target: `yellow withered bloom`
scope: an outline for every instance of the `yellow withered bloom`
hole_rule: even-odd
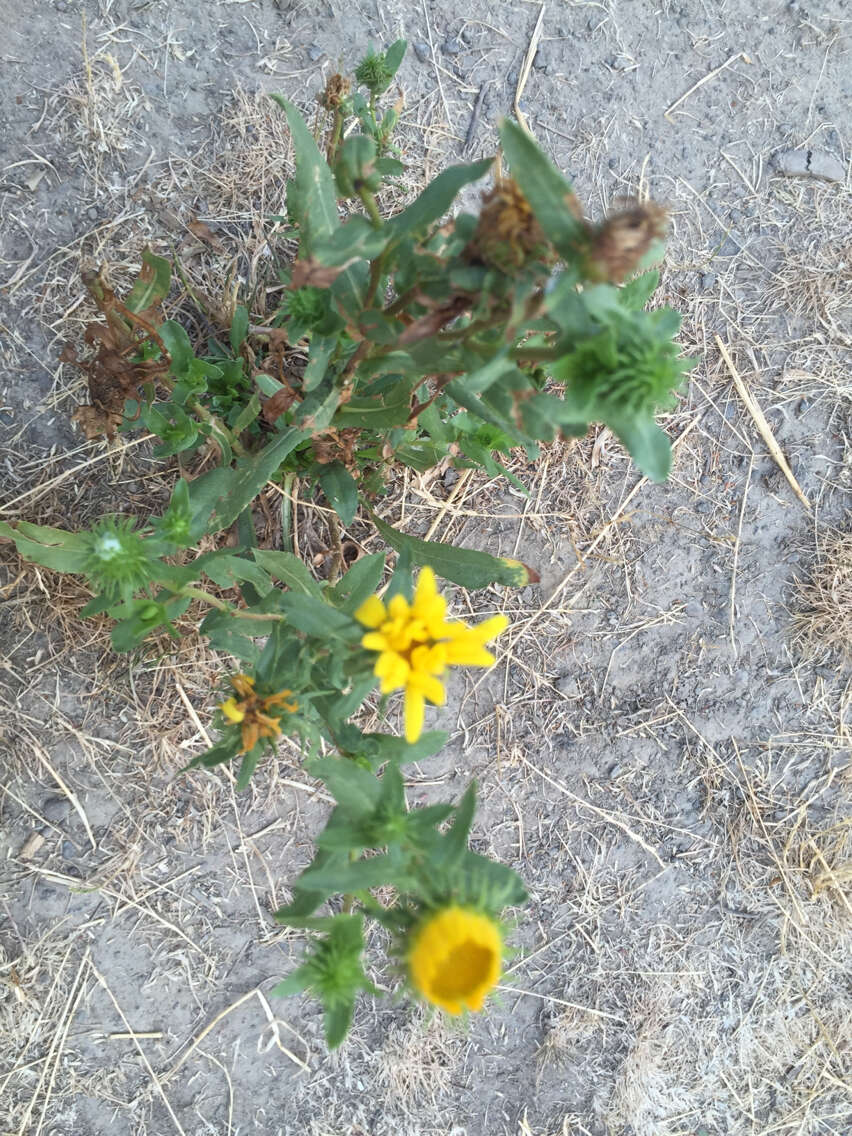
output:
[[[238,674],[229,679],[236,695],[222,703],[219,708],[229,722],[240,725],[242,743],[240,753],[250,752],[261,738],[276,738],[281,734],[280,719],[269,714],[269,710],[279,707],[291,714],[298,709],[298,703],[289,700],[293,692],[289,688],[267,696],[258,696],[254,689],[255,680],[250,675]]]
[[[386,605],[376,596],[371,597],[355,612],[355,618],[369,630],[360,641],[364,647],[379,653],[373,672],[379,679],[382,694],[404,689],[404,719],[406,740],[410,743],[416,742],[422,733],[425,711],[425,700],[441,706],[446,694],[441,679],[449,666],[492,666],[496,657],[484,647],[509,625],[504,615],[495,616],[474,627],[446,619],[446,600],[438,591],[432,568],[424,567],[420,573],[411,603],[398,593]]]
[[[413,944],[408,955],[408,971],[412,984],[428,1001],[452,1014],[481,1010],[486,997],[496,984],[501,973],[502,939],[498,924],[483,914],[453,904],[428,917],[414,933]]]

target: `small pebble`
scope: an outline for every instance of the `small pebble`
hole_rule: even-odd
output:
[[[791,177],[808,177],[831,182],[845,181],[845,167],[837,158],[823,150],[794,150],[779,154],[775,159],[775,168],[783,175]]]
[[[717,280],[717,275],[711,272],[702,274],[701,279],[701,286],[703,290],[708,291],[715,287]]]
[[[73,842],[64,839],[61,846],[61,854],[63,859],[72,860],[76,858],[77,853],[77,849]]]
[[[448,38],[442,45],[442,51],[446,56],[455,56],[461,53],[461,45],[457,39],[453,38]]]
[[[52,823],[62,822],[67,816],[70,810],[70,801],[65,797],[55,796],[51,796],[44,801],[41,807],[40,812],[45,819]]]
[[[417,59],[421,62],[427,62],[430,57],[430,46],[428,42],[422,41],[416,41],[413,45],[413,49]]]
[[[307,50],[307,55],[310,61],[317,62],[324,54],[323,50],[316,44],[311,44]]]
[[[90,206],[87,210],[87,216],[91,221],[96,222],[99,218],[99,212],[98,208],[94,206]]]

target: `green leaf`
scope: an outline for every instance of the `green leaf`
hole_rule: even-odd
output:
[[[643,310],[651,296],[658,286],[660,281],[660,273],[654,269],[640,274],[624,284],[619,290],[618,295],[619,302],[629,310]]]
[[[371,815],[374,811],[382,791],[382,784],[373,773],[347,758],[325,757],[308,763],[308,772],[323,782],[338,804],[342,806],[348,816],[358,818]]]
[[[439,445],[427,439],[420,439],[397,446],[394,450],[394,458],[420,473],[433,469],[447,453],[448,449],[446,445]]]
[[[409,233],[419,233],[444,216],[463,187],[484,177],[492,166],[493,158],[487,158],[471,164],[451,167],[438,175],[410,206],[389,221],[386,227],[395,240]]]
[[[173,320],[167,320],[159,327],[159,334],[169,354],[171,360],[170,371],[175,378],[182,378],[189,372],[190,366],[195,357],[187,332],[180,324]]]
[[[125,301],[126,308],[134,313],[143,312],[160,303],[169,291],[171,276],[171,267],[169,261],[154,254],[146,249],[142,254],[143,268],[133,285]]]
[[[370,274],[366,261],[358,260],[345,269],[332,283],[330,291],[333,305],[342,317],[352,323],[357,323],[361,313],[364,309]]]
[[[258,397],[255,393],[243,408],[230,427],[232,433],[238,435],[248,428],[259,416],[261,409],[261,405]]]
[[[310,986],[312,979],[312,973],[309,965],[303,965],[275,986],[269,993],[273,996],[291,996],[304,992]]]
[[[611,411],[606,414],[605,422],[620,439],[642,473],[655,482],[664,482],[668,476],[671,466],[671,446],[667,435],[651,417],[632,418],[615,414]]]
[[[570,262],[575,261],[585,239],[584,227],[571,211],[569,203],[573,197],[572,187],[540,148],[530,134],[513,121],[504,118],[499,130],[502,147],[511,169],[511,173],[530,205],[543,231],[563,257]]]
[[[343,1002],[337,1002],[326,1007],[324,1017],[324,1032],[329,1049],[336,1049],[345,1038],[350,1027],[354,1011],[354,997],[353,999]]]
[[[245,634],[244,620],[238,620],[222,612],[214,611],[206,616],[199,628],[200,632],[207,637],[211,646],[224,653],[232,655],[249,666],[255,665],[260,655],[260,649],[253,639]],[[252,622],[251,627],[258,634],[264,633],[258,622]]]
[[[365,602],[368,597],[376,592],[384,572],[386,557],[384,553],[376,553],[360,557],[334,586],[327,593],[330,599],[348,614],[352,614]]]
[[[319,482],[329,502],[337,513],[345,526],[350,525],[355,517],[359,501],[358,487],[352,476],[341,462],[333,462],[322,466],[319,475]]]
[[[436,854],[436,859],[445,867],[451,866],[459,860],[467,849],[469,834],[475,812],[476,800],[476,783],[472,781],[455,810],[455,816],[453,824],[449,831],[442,839],[440,845],[440,854]]]
[[[296,106],[281,94],[274,93],[270,96],[285,110],[296,154],[296,174],[287,187],[287,209],[299,226],[301,235],[300,254],[302,258],[311,254],[316,243],[329,238],[339,224],[335,186],[332,174],[312,134]]]
[[[247,308],[243,305],[237,305],[235,309],[230,330],[230,344],[235,354],[239,351],[246,338],[249,324],[249,313]]]
[[[389,236],[385,229],[377,229],[364,217],[356,215],[339,227],[329,239],[317,243],[313,251],[313,257],[321,265],[331,267],[347,264],[352,259],[372,260],[382,252],[388,243]]]
[[[208,532],[220,530],[229,527],[257,495],[290,452],[309,435],[294,427],[290,427],[278,435],[264,448],[250,457],[240,459],[235,469],[235,476],[224,494],[215,500],[210,525]]]
[[[204,570],[207,576],[218,586],[222,588],[230,588],[239,582],[248,581],[256,587],[262,596],[266,594],[272,589],[272,584],[266,572],[257,564],[240,556],[232,555],[226,555],[206,562]]]
[[[30,561],[55,571],[76,573],[83,572],[89,558],[88,546],[83,545],[82,534],[71,534],[47,527],[31,525],[22,522],[15,528],[0,521],[0,537],[7,537],[12,540],[21,556]],[[29,539],[33,535],[37,539]]]
[[[338,340],[336,336],[321,337],[312,335],[309,350],[309,358],[303,377],[303,388],[305,392],[310,392],[320,385],[326,376],[331,358],[337,346]]]
[[[239,743],[237,732],[232,732],[222,737],[210,748],[192,759],[180,772],[184,772],[197,767],[211,768],[231,760],[236,756]]]
[[[247,787],[260,759],[262,752],[262,747],[258,744],[250,751],[244,754],[240,767],[235,788],[238,791],[242,791]]]
[[[323,594],[323,589],[310,573],[309,569],[300,558],[289,552],[263,549],[255,549],[253,555],[258,564],[273,577],[286,585],[291,591],[314,597],[321,601]]]
[[[496,426],[505,433],[514,446],[523,440],[514,422],[505,414],[486,403],[480,398],[467,390],[463,379],[454,379],[446,386],[446,394],[456,403],[484,421]]]
[[[518,373],[519,369],[514,363],[503,355],[498,355],[480,367],[466,374],[463,379],[458,380],[464,387],[466,391],[472,394],[480,394],[488,390],[494,383],[499,381],[509,373]]]
[[[340,428],[351,426],[379,430],[404,425],[410,417],[411,382],[399,380],[392,389],[379,398],[355,397],[339,408],[334,418],[334,425]]]
[[[324,429],[331,423],[340,401],[340,390],[327,378],[321,385],[314,390],[299,404],[296,425],[314,435]]]
[[[404,57],[407,47],[407,41],[404,39],[398,39],[387,48],[384,53],[385,66],[390,73],[392,79],[395,75]]]
[[[522,587],[536,581],[527,566],[516,560],[494,556],[478,550],[454,547],[437,542],[427,541],[399,532],[373,514],[374,523],[388,544],[399,552],[407,551],[414,564],[431,566],[437,575],[469,589],[482,588],[494,583],[517,587]]]
[[[527,893],[523,882],[514,870],[503,864],[467,849],[454,867],[453,874],[458,882],[457,893],[458,901],[482,904],[496,915],[506,906],[518,906],[526,901]]]
[[[286,613],[289,624],[298,630],[310,635],[322,638],[353,638],[360,635],[362,629],[352,618],[322,600],[288,591],[278,596],[279,607]]]
[[[311,890],[320,890],[328,894],[355,892],[363,889],[391,885],[401,890],[409,890],[414,882],[403,859],[395,851],[366,859],[325,867],[309,867],[299,878],[299,886]]]

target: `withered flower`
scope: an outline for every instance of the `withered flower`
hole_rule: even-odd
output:
[[[529,203],[514,180],[510,178],[502,178],[483,197],[483,204],[476,231],[466,250],[468,259],[493,265],[503,272],[512,272],[533,261],[553,261],[553,251],[535,216]]]
[[[351,81],[337,72],[329,78],[324,89],[317,97],[317,101],[325,110],[337,110],[348,94],[351,88]]]
[[[607,218],[599,225],[591,228],[591,246],[588,259],[588,270],[593,279],[619,283],[638,269],[649,250],[666,236],[668,211],[665,207],[653,202],[632,202],[628,208]]]

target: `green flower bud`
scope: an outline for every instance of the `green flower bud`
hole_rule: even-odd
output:
[[[381,187],[381,176],[376,169],[377,147],[373,140],[364,135],[354,135],[344,141],[334,169],[338,190],[343,197],[355,197],[363,188],[374,193]]]
[[[153,558],[142,534],[134,529],[132,520],[125,521],[108,518],[97,524],[89,535],[89,548],[84,571],[90,582],[101,594],[113,600],[129,600],[135,592],[151,579]]]
[[[358,83],[365,87],[374,95],[378,95],[384,92],[390,84],[396,71],[388,66],[385,52],[375,52],[371,49],[355,70],[355,77]]]

